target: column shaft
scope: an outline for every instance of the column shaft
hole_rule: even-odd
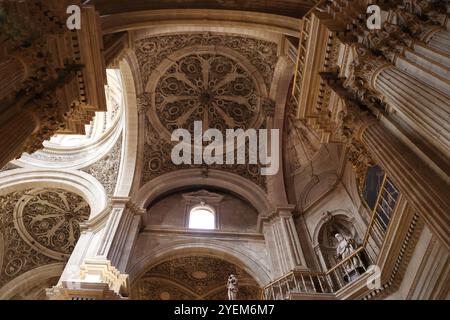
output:
[[[26,71],[24,65],[16,58],[11,56],[0,61],[0,74],[2,78],[0,82],[0,100],[2,100],[14,93],[14,90],[18,89],[26,77]]]
[[[26,142],[36,130],[40,124],[30,111],[22,111],[12,116],[8,121],[4,121],[0,126],[0,168],[6,165],[11,159],[20,155]]]
[[[423,137],[429,143],[437,148],[445,155],[450,148],[450,129],[449,125],[450,117],[450,97],[426,84],[412,77],[396,67],[383,69],[375,80],[375,87],[378,92],[384,96],[388,103],[401,115],[403,119]]]

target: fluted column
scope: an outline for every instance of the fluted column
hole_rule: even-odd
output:
[[[26,142],[39,127],[39,120],[34,116],[32,112],[24,110],[13,116],[7,121],[0,123],[0,144],[2,147],[0,154],[0,169],[10,161],[12,157],[16,157],[20,155]]]
[[[10,56],[0,61],[0,74],[2,78],[0,82],[0,101],[6,98],[21,86],[22,82],[27,78],[25,67],[20,60],[14,57]]]
[[[408,201],[421,215],[435,234],[447,248],[450,248],[450,238],[449,234],[450,226],[450,199],[448,196],[448,190],[450,190],[450,180],[448,176],[439,173],[435,171],[421,158],[395,135],[390,128],[380,122],[367,128],[362,135],[362,142],[369,151],[376,162],[380,164],[403,194],[404,194]]]
[[[343,120],[343,125],[346,129],[347,143],[353,147],[356,156],[351,156],[359,163],[361,158],[366,158],[357,155],[368,153],[374,162],[380,165],[403,193],[412,207],[422,215],[430,227],[445,245],[450,249],[450,237],[447,232],[450,228],[450,199],[447,194],[450,189],[450,178],[444,168],[438,168],[428,159],[424,157],[401,139],[404,137],[384,113],[378,111],[378,115],[383,121],[373,121],[377,118],[360,109],[367,108],[365,104],[367,99],[356,100],[353,94],[354,86],[344,87],[337,75],[329,74],[322,74],[323,78],[334,91],[345,102],[347,115]],[[373,68],[364,68],[366,80],[370,74],[375,74],[396,68],[376,64],[372,62]],[[397,90],[403,93],[399,96],[406,101],[410,100],[405,95],[400,85]],[[398,94],[393,85],[391,89],[393,95]],[[407,108],[412,108],[408,105],[403,105],[403,101],[398,105]],[[410,102],[415,109],[421,105]],[[416,120],[420,123],[420,119]]]
[[[139,209],[129,202],[129,198],[114,197],[112,200],[112,207],[111,214],[106,225],[102,241],[95,258],[110,261],[112,265],[124,273],[130,252],[124,252],[127,240],[134,239],[138,232],[141,224],[141,215],[145,213],[145,210]]]
[[[442,153],[446,154],[450,148],[450,129],[449,125],[450,117],[450,96],[407,74],[403,71],[395,67],[390,67],[382,70],[375,79],[375,88],[378,92],[401,116],[405,122],[406,122],[431,144],[438,148]]]
[[[450,30],[442,30],[433,34],[430,38],[428,42],[429,46],[433,47],[433,48],[441,50],[449,54],[450,54]]]

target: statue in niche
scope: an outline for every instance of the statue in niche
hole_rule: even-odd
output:
[[[227,285],[228,293],[228,300],[235,300],[237,299],[238,285],[238,281],[234,274],[231,274],[228,279]]]
[[[341,261],[347,258],[352,255],[355,251],[355,241],[352,239],[346,239],[341,233],[336,233],[335,236],[338,242],[336,249],[337,258]],[[363,266],[358,256],[355,256],[343,265],[346,274],[347,274],[346,278],[349,280],[355,276],[359,275],[362,268],[363,270]]]

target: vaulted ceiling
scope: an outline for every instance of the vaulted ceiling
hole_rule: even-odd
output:
[[[139,68],[134,71],[142,83],[143,93],[138,96],[138,105],[140,110],[145,110],[146,118],[145,128],[144,163],[141,177],[141,186],[161,174],[176,170],[196,167],[192,165],[174,165],[171,159],[171,151],[175,143],[170,139],[174,129],[185,128],[192,131],[194,121],[203,121],[204,129],[215,128],[224,133],[226,129],[266,128],[270,109],[274,109],[274,102],[268,97],[273,80],[275,67],[278,60],[276,43],[240,36],[210,33],[203,32],[151,37],[137,38],[134,45],[137,64]],[[208,168],[235,172],[266,189],[265,176],[261,175],[257,164],[238,164],[234,166],[214,164]]]
[[[136,299],[145,300],[165,300],[172,299],[183,300],[187,299],[214,300],[225,300],[227,296],[227,279],[230,274],[236,275],[239,285],[239,291],[237,295],[238,300],[243,300],[258,299],[260,294],[260,288],[254,279],[245,271],[241,268],[227,261],[215,257],[207,256],[188,256],[177,258],[163,262],[153,267],[149,270],[133,285],[132,294]]]
[[[86,3],[94,4],[101,15],[108,15],[127,12],[150,10],[173,9],[216,9],[229,10],[246,11],[268,13],[293,17],[298,18],[302,17],[317,1],[311,0],[149,0],[130,0],[126,1],[120,0],[91,0]]]

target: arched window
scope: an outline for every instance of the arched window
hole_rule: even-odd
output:
[[[188,227],[192,229],[215,229],[215,214],[214,210],[210,207],[202,203],[201,205],[193,207],[190,212],[189,217],[189,223]]]

